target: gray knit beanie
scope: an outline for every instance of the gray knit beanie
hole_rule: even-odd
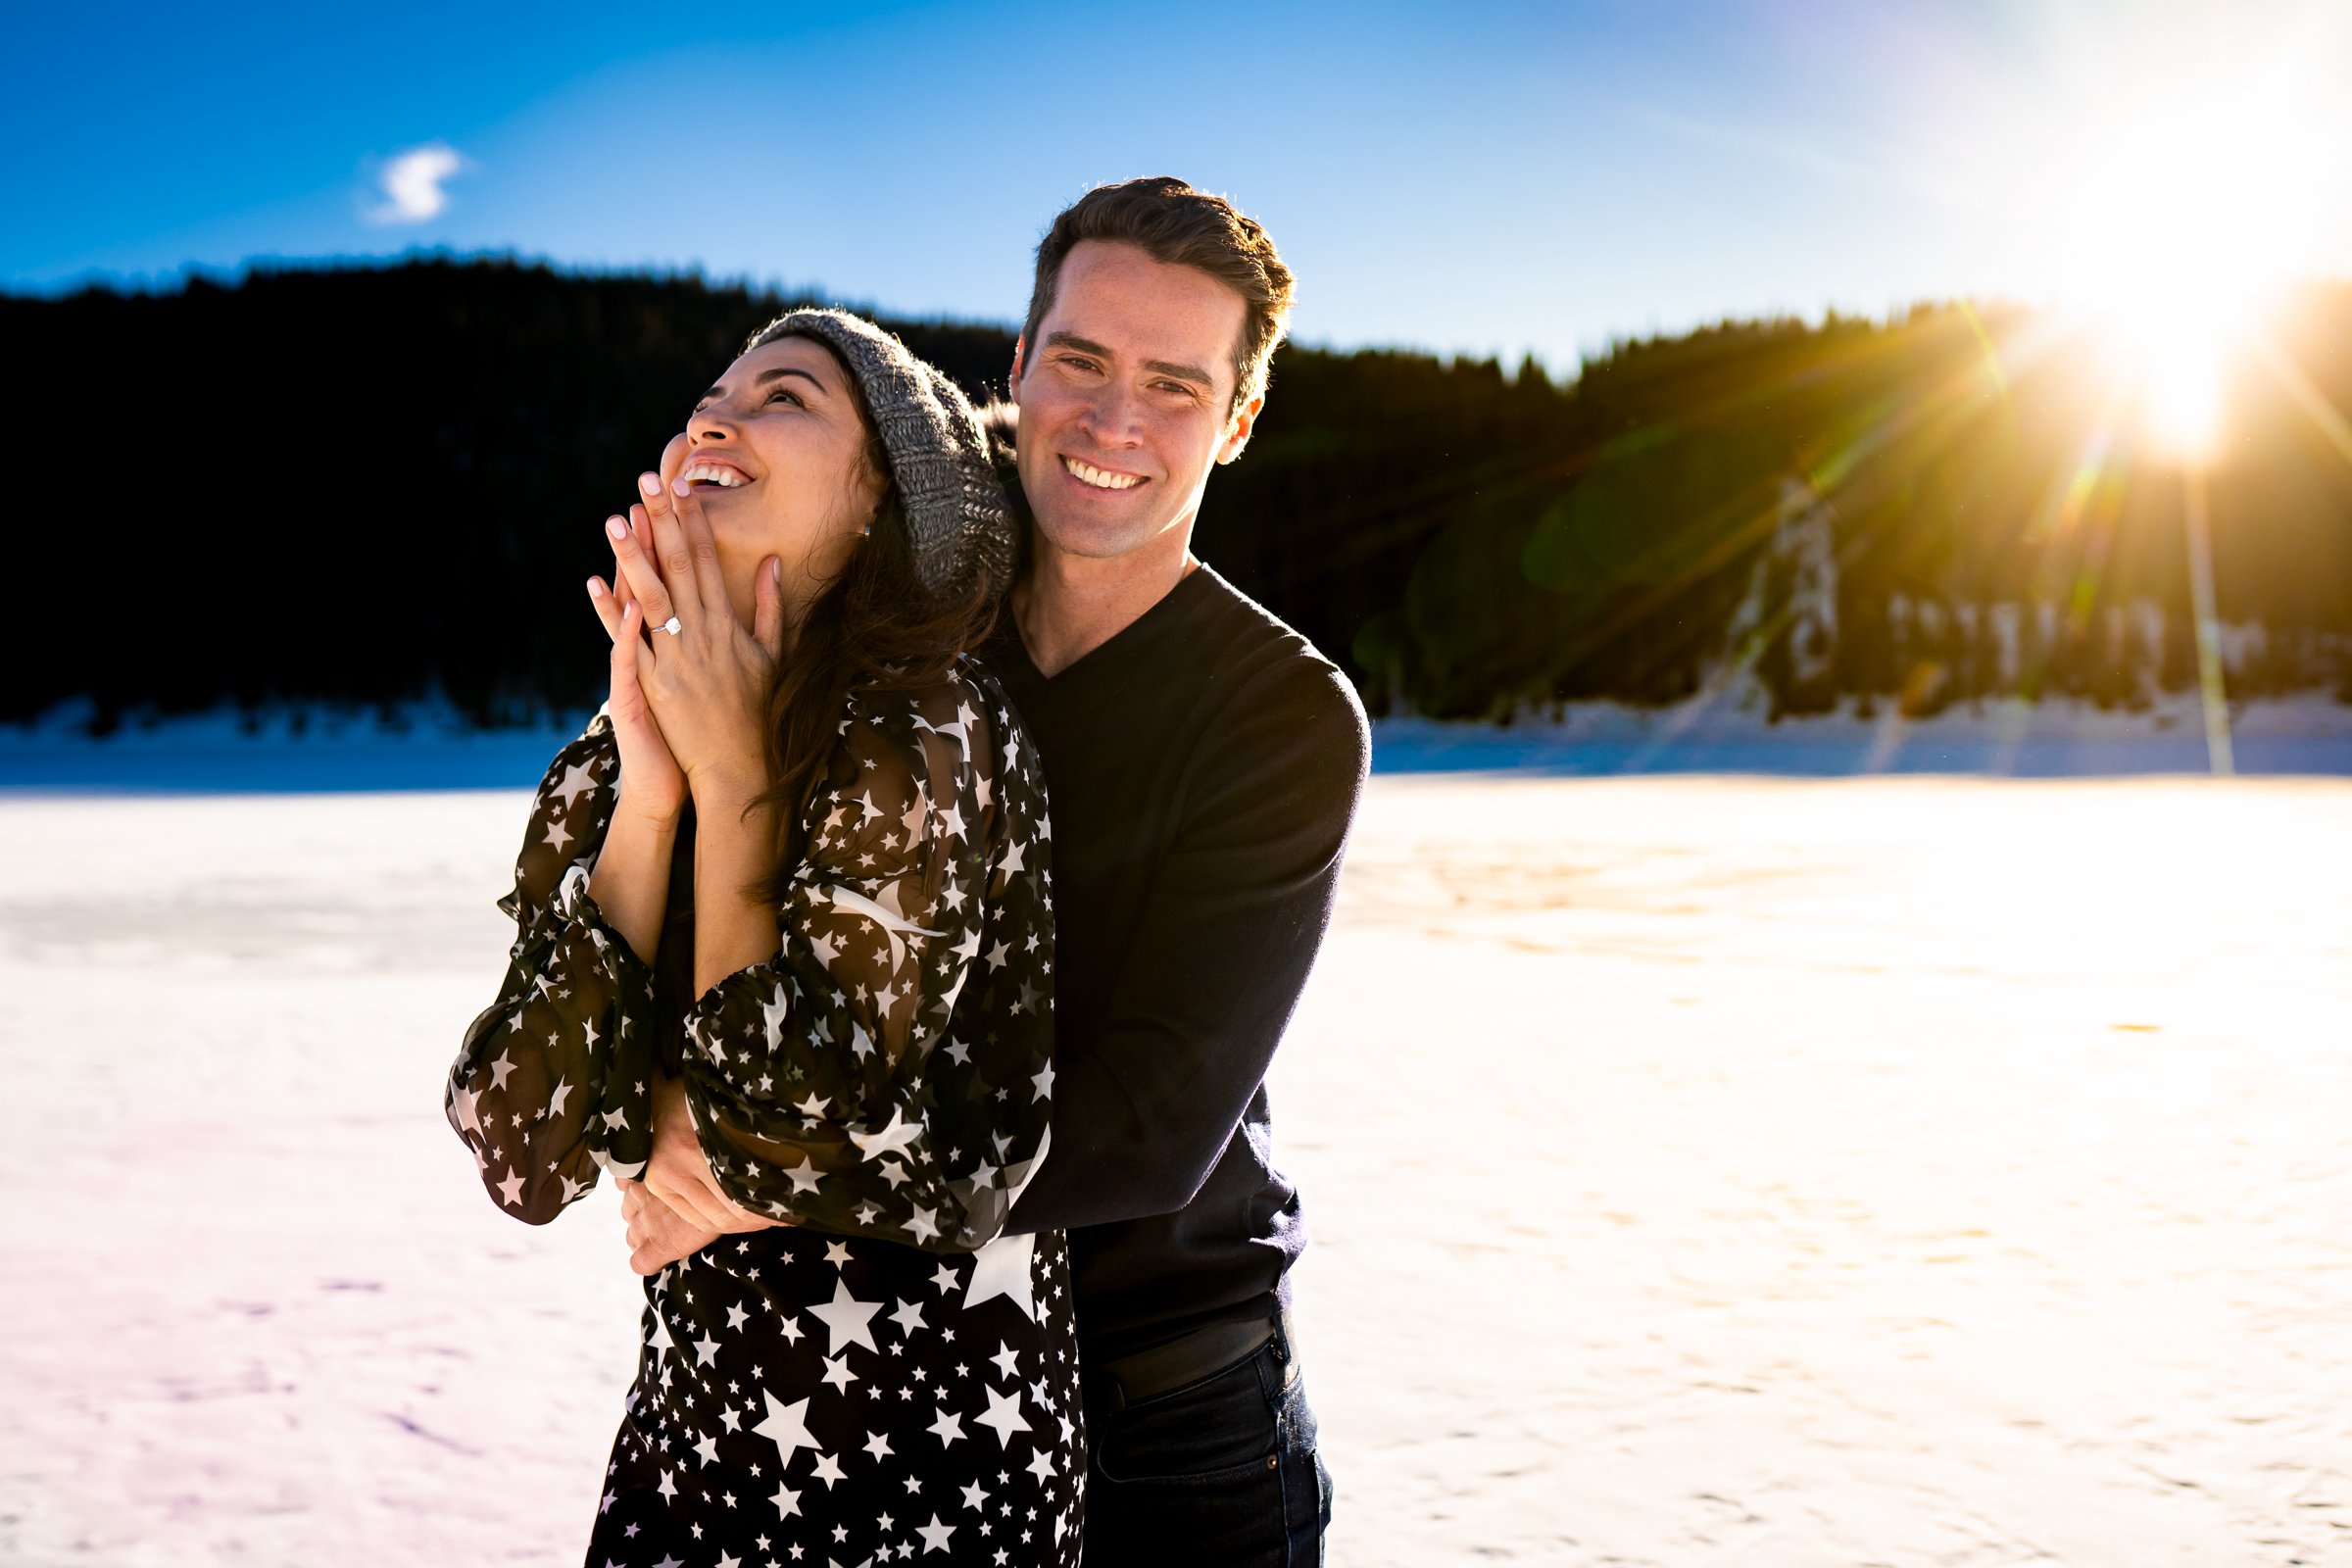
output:
[[[1008,586],[1016,550],[1016,523],[974,409],[957,386],[941,370],[911,354],[900,340],[864,318],[834,309],[803,309],[786,314],[755,335],[750,348],[789,336],[810,336],[834,350],[857,382],[891,465],[916,576],[926,594],[959,595],[976,587],[994,595]]]

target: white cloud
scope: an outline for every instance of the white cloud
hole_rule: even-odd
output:
[[[436,142],[407,150],[388,160],[379,172],[377,183],[384,200],[366,213],[369,222],[387,224],[422,221],[438,216],[449,204],[445,182],[467,167],[467,161],[448,144]]]

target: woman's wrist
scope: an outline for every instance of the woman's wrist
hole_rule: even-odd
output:
[[[699,818],[740,814],[767,792],[770,784],[765,756],[755,755],[715,760],[693,770],[687,777],[688,791],[695,803]]]
[[[650,829],[660,835],[674,836],[682,819],[685,798],[682,792],[674,796],[666,792],[655,792],[649,797],[647,792],[632,792],[624,771],[614,808],[615,820],[625,819]]]

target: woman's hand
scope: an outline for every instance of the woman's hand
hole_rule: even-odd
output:
[[[639,680],[638,650],[644,646],[645,623],[642,609],[618,565],[621,543],[615,538],[616,568],[612,587],[594,576],[586,584],[594,607],[612,642],[608,717],[614,732],[620,765],[619,809],[634,811],[661,823],[673,823],[680,814],[687,793],[685,776],[657,724]],[[666,445],[662,461],[662,477],[665,480],[682,469],[687,438],[681,435]],[[615,525],[626,526],[622,517],[608,519],[608,536]]]
[[[721,1233],[702,1227],[649,1195],[641,1183],[624,1178],[615,1178],[621,1197],[620,1206],[633,1272],[649,1276],[716,1241]]]
[[[691,793],[715,793],[739,805],[766,789],[765,705],[784,635],[779,561],[771,557],[761,562],[755,583],[753,624],[747,628],[737,617],[727,593],[711,532],[696,494],[677,495],[659,473],[640,476],[643,503],[631,509],[627,525],[617,518],[607,522],[625,587],[641,610],[642,625],[655,629],[649,639],[624,638],[634,653],[634,682]]]
[[[661,823],[674,823],[681,814],[688,784],[654,716],[639,680],[639,652],[643,647],[644,622],[641,609],[633,597],[615,596],[600,578],[591,578],[588,587],[592,602],[612,641],[608,716],[614,734],[620,769],[618,810],[638,813]]]

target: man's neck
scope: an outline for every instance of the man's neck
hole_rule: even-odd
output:
[[[1032,664],[1050,679],[1111,639],[1154,606],[1200,564],[1189,553],[1190,526],[1172,530],[1140,549],[1115,558],[1077,557],[1058,551],[1040,533],[1032,533],[1031,566],[1009,596],[1011,612]]]

